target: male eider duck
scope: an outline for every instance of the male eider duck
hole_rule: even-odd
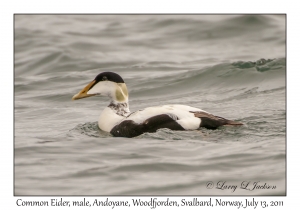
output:
[[[127,87],[122,78],[117,74],[113,72],[104,72],[97,75],[95,79],[91,82],[77,94],[73,96],[72,100],[75,100],[97,95],[108,96],[110,100],[110,104],[101,113],[98,123],[99,128],[104,131],[108,132],[117,137],[135,137],[147,132],[155,132],[161,128],[167,128],[173,130],[196,130],[202,127],[210,129],[214,129],[224,125],[242,125],[242,123],[229,120],[221,117],[215,116],[203,110],[185,105],[167,105],[150,107],[134,112],[130,112],[129,108]]]

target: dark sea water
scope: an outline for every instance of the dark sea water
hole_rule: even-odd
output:
[[[285,15],[15,15],[14,48],[14,72],[15,130],[14,151],[15,175],[14,195],[286,195],[286,96]],[[72,102],[71,97],[96,77],[101,71],[113,71],[121,75],[125,81],[129,90],[131,111],[151,106],[170,104],[183,104],[200,108],[216,115],[245,123],[243,127],[225,127],[214,130],[202,129],[198,131],[172,131],[164,128],[155,133],[147,133],[134,138],[116,138],[98,128],[97,122],[101,112],[109,103],[108,98],[94,97]],[[252,190],[256,181],[263,188]],[[226,189],[236,185],[236,190]],[[248,189],[240,189],[241,185]]]

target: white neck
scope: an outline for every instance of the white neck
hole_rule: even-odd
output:
[[[123,102],[119,102],[115,100],[112,100],[108,106],[110,108],[118,115],[125,117],[129,115],[130,113],[128,99],[127,100]]]

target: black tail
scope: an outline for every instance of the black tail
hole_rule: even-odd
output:
[[[243,123],[235,121],[229,120],[228,119],[225,125],[239,126],[243,125]]]
[[[205,112],[192,112],[195,116],[196,117],[201,119],[201,122],[199,127],[204,127],[210,129],[215,129],[219,127],[220,126],[230,125],[234,126],[238,126],[243,125],[243,123],[237,122],[230,120],[228,120],[224,118],[216,116],[213,115]]]

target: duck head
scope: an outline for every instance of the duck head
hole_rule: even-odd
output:
[[[120,103],[128,102],[128,91],[125,83],[121,76],[113,72],[103,72],[99,74],[98,74],[93,81],[92,81],[82,89],[79,93],[75,94],[72,98],[72,100],[76,100],[80,99],[97,95],[106,96],[108,96],[113,102]]]

